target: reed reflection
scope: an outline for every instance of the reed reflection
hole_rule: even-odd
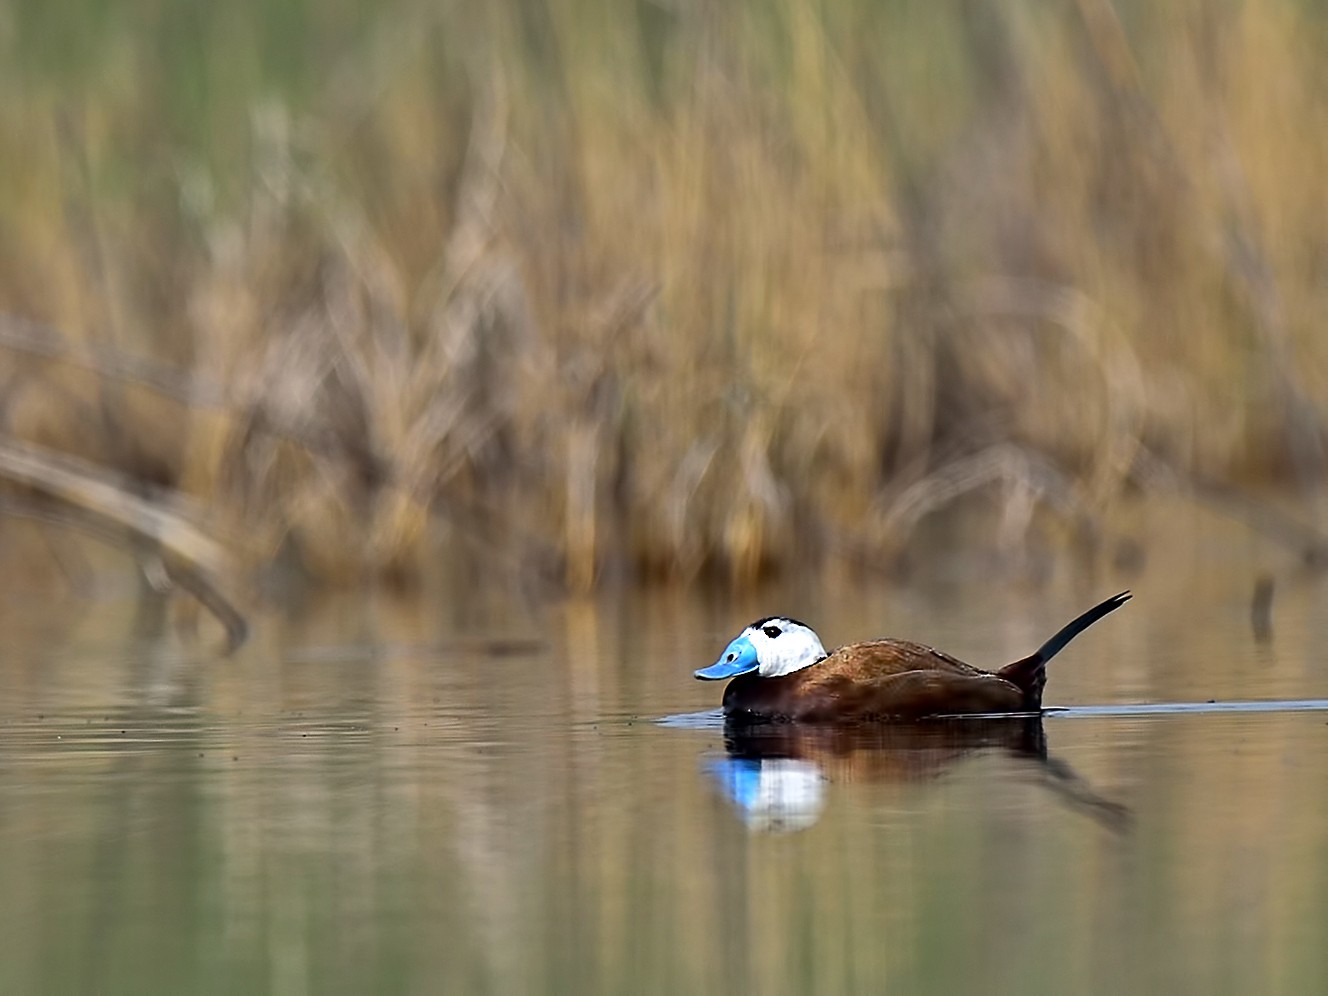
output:
[[[704,768],[750,829],[760,832],[805,830],[816,822],[825,807],[827,786],[832,783],[908,783],[935,780],[969,757],[982,753],[999,753],[1011,759],[1066,804],[1080,810],[1111,830],[1124,831],[1131,817],[1128,808],[1103,796],[1063,761],[1049,754],[1041,715],[974,720],[967,719],[908,724],[815,725],[791,723],[744,724],[729,722],[724,726],[726,757],[705,759]]]

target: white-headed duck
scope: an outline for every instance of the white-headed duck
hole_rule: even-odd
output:
[[[1127,590],[1101,603],[1073,620],[1032,654],[993,672],[979,669],[932,648],[907,641],[883,639],[844,646],[828,654],[813,629],[793,619],[772,616],[750,624],[734,639],[714,665],[695,671],[696,678],[707,680],[731,679],[723,698],[724,713],[731,720],[825,722],[889,719],[915,720],[933,716],[1040,711],[1048,661],[1086,628],[1125,603],[1131,596]]]

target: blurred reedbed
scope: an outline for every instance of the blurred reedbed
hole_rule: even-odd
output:
[[[1217,500],[1315,552],[1320,538],[1239,497],[1233,485],[1322,480],[1328,339],[1316,331],[1328,300],[1326,27],[1307,4],[848,4],[548,3],[523,5],[229,6],[183,25],[164,10],[57,32],[31,5],[1,29],[0,150],[9,183],[0,195],[0,466],[13,510],[78,517],[131,540],[210,591],[278,560],[321,582],[347,582],[372,574],[407,581],[456,554],[584,591],[607,579],[718,576],[736,584],[833,561],[890,564],[924,517],[969,494],[992,500],[990,543],[1016,549],[1031,537],[1095,538],[1103,512],[1127,490],[1166,487]]]

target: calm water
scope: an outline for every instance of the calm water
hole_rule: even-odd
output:
[[[145,607],[108,600],[72,607],[15,603],[6,608],[6,663],[0,678],[0,992],[956,992],[1307,992],[1328,990],[1328,712],[1063,713],[1042,722],[1050,760],[1038,757],[1038,730],[1006,725],[959,740],[947,732],[729,743],[714,716],[655,722],[713,708],[722,687],[691,680],[743,622],[772,610],[812,620],[829,643],[889,633],[930,641],[978,663],[998,664],[1028,651],[1080,610],[1128,584],[1138,597],[1077,641],[1053,666],[1047,703],[1066,705],[1328,698],[1328,581],[1279,580],[1271,644],[1253,640],[1247,604],[1258,551],[1203,548],[1132,578],[1070,576],[1044,587],[941,582],[882,590],[777,591],[738,605],[663,593],[531,609],[495,597],[465,611],[439,600],[340,599],[260,620],[255,640],[230,662],[206,662]]]

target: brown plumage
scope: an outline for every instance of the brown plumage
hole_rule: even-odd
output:
[[[840,647],[818,662],[780,677],[764,677],[754,671],[730,679],[722,703],[726,716],[737,721],[843,722],[876,719],[918,720],[929,716],[1040,711],[1047,662],[1080,632],[1131,598],[1125,591],[1079,616],[1032,654],[994,672],[982,670],[932,648],[907,641],[883,639]]]

